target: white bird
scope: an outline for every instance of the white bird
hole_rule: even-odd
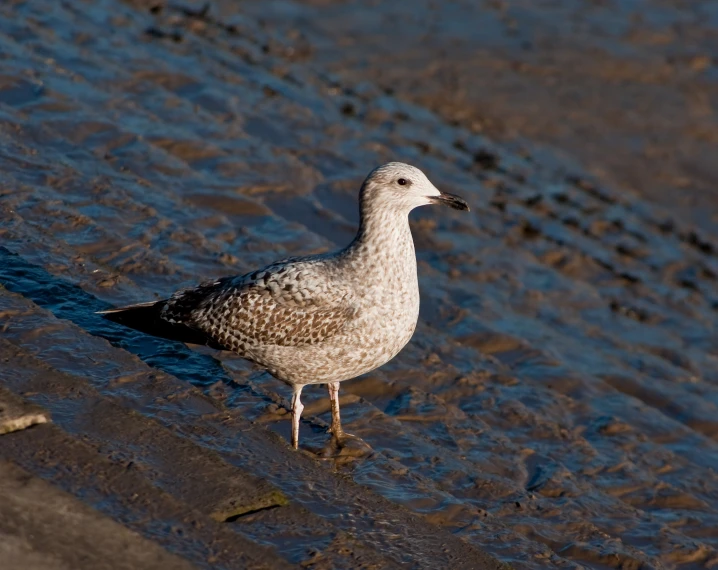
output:
[[[229,350],[264,367],[275,377],[293,387],[292,410],[292,447],[298,448],[302,388],[308,384],[328,384],[332,415],[331,431],[339,442],[344,438],[339,411],[339,383],[380,367],[395,356],[409,341],[416,327],[420,304],[415,251],[408,220],[409,212],[420,205],[443,204],[459,210],[470,210],[468,205],[461,197],[440,192],[419,169],[403,163],[391,162],[372,170],[362,185],[359,198],[360,226],[353,241],[343,249],[332,253],[285,259],[245,275],[228,277],[176,292],[169,299],[103,311],[107,318],[155,336]]]

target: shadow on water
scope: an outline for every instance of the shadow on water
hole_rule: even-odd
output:
[[[182,343],[157,338],[133,330],[105,319],[96,313],[111,307],[84,291],[78,286],[52,275],[43,269],[28,262],[0,245],[0,282],[7,290],[24,296],[43,308],[53,313],[57,318],[69,320],[89,333],[104,338],[114,346],[128,351],[137,356],[147,364],[199,387],[205,387],[218,380],[229,384],[232,380],[218,360],[209,355],[195,352]]]

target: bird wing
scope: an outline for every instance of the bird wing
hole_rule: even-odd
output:
[[[329,278],[323,264],[306,261],[282,262],[240,277],[228,278],[176,293],[166,304],[162,317],[171,322],[182,322],[202,331],[222,345],[239,352],[256,345],[299,346],[321,343],[344,329],[359,313],[352,292]]]

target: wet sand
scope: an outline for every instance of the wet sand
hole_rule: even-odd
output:
[[[544,0],[416,1],[409,11],[399,4],[377,3],[368,11],[365,2],[333,2],[325,0],[303,0],[291,2],[247,2],[244,8],[273,28],[289,33],[298,27],[313,49],[312,60],[319,60],[351,85],[364,80],[393,92],[398,98],[420,104],[476,133],[522,145],[548,142],[618,191],[636,192],[649,202],[658,203],[709,229],[718,221],[715,213],[718,140],[717,87],[718,7],[713,1],[643,0],[568,2]]]
[[[715,330],[718,295],[713,174],[713,63],[683,55],[713,53],[710,4],[682,8],[669,2],[602,3],[570,12],[548,2],[418,3],[400,26],[390,4],[316,2],[176,4],[103,0],[73,3],[13,2],[0,5],[0,169],[0,353],[3,387],[52,417],[52,422],[0,436],[0,458],[140,535],[165,552],[199,568],[304,567],[543,568],[713,568],[718,562],[718,356]],[[289,449],[288,387],[232,355],[160,341],[101,320],[93,311],[163,295],[207,278],[241,272],[288,255],[325,251],[348,242],[355,228],[357,187],[370,167],[395,158],[419,165],[441,189],[464,196],[472,205],[471,215],[426,208],[412,215],[422,294],[421,318],[413,341],[395,360],[376,372],[341,385],[344,426],[372,446],[372,456],[326,459],[330,410],[325,389],[307,390],[300,453]],[[637,25],[628,8],[645,12]],[[676,35],[661,41],[662,26]]]

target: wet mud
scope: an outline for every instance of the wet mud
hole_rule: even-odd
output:
[[[711,568],[718,566],[718,253],[711,182],[713,64],[676,56],[661,68],[657,62],[675,45],[645,31],[666,26],[711,53],[711,5],[682,9],[665,2],[610,2],[571,12],[549,2],[417,3],[411,15],[385,4],[314,2],[100,2],[8,2],[0,4],[0,352],[3,387],[52,416],[52,423],[0,436],[0,457],[49,482],[197,567],[428,568]],[[289,449],[288,387],[232,355],[155,339],[104,321],[94,311],[162,296],[210,277],[239,273],[284,256],[330,250],[351,240],[357,220],[356,193],[372,166],[397,158],[420,166],[441,189],[464,196],[473,208],[470,214],[425,208],[412,215],[422,294],[421,318],[414,339],[396,359],[377,371],[341,385],[344,428],[369,444],[371,454],[328,454],[330,408],[325,389],[307,389],[300,452]],[[694,101],[704,101],[700,133],[686,138],[697,116],[680,114],[688,85]],[[646,24],[610,35],[632,19],[627,6],[644,7]],[[601,69],[623,70],[622,81],[607,81]],[[455,66],[458,55],[474,65],[472,75]],[[608,108],[625,112],[603,119]],[[676,110],[657,122],[663,108]]]
[[[635,192],[708,228],[715,224],[715,155],[718,150],[718,115],[716,111],[718,69],[716,65],[718,9],[712,0],[616,0],[577,2],[542,0],[416,1],[408,11],[402,4],[376,3],[367,11],[365,2],[335,2],[324,0],[300,0],[292,2],[247,2],[244,8],[271,27],[299,37],[312,48],[312,60],[319,60],[351,86],[367,81],[404,99],[421,105],[478,134],[523,145],[548,143],[617,190]]]

